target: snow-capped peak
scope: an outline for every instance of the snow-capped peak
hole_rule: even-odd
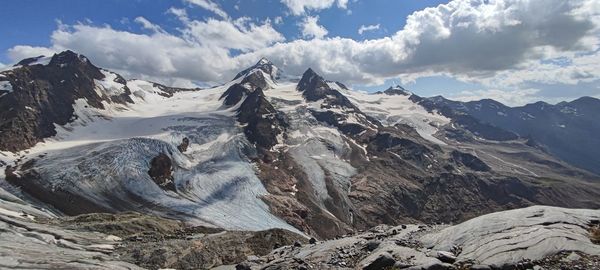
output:
[[[401,86],[399,85],[395,85],[397,86],[391,86],[382,93],[384,93],[388,95],[401,95],[408,96],[412,95],[412,93]]]
[[[235,76],[234,80],[242,77],[247,76],[254,72],[259,70],[270,76],[273,81],[276,81],[280,76],[281,71],[272,62],[265,58],[261,58],[256,64],[246,69],[239,73]]]
[[[271,61],[266,58],[265,59],[264,57],[260,59],[255,66],[266,65],[273,65]]]
[[[51,57],[50,56],[40,55],[40,56],[24,59],[20,61],[16,64],[14,65],[15,67],[20,66],[36,65],[37,64],[47,65],[50,61]]]

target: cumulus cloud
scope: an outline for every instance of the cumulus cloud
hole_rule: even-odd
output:
[[[156,82],[189,86],[191,81],[214,83],[229,80],[241,66],[248,66],[254,61],[242,62],[231,57],[230,50],[248,51],[260,49],[279,41],[283,41],[284,37],[272,28],[268,22],[258,25],[245,18],[232,21],[218,20],[210,18],[205,21],[189,21],[179,36],[160,31],[149,34],[134,33],[112,29],[109,25],[100,27],[84,24],[69,26],[61,25],[51,36],[52,47],[15,46],[9,50],[8,55],[14,61],[33,56],[44,55],[51,55],[55,52],[70,49],[84,54],[99,66],[115,70],[134,78],[149,78]]]
[[[229,19],[229,17],[227,13],[217,4],[209,0],[184,0],[189,3],[200,7],[210,11],[214,13],[224,19]]]
[[[318,21],[319,17],[317,16],[308,16],[304,18],[304,19],[300,24],[302,35],[305,38],[314,38],[321,39],[327,35],[328,33],[327,29],[321,25],[318,24]]]
[[[18,45],[13,47],[8,50],[8,57],[15,62],[19,61],[26,58],[35,57],[44,55],[45,56],[49,56],[55,54],[57,51],[57,49],[42,47],[38,47],[23,45]]]
[[[245,52],[260,49],[268,46],[276,42],[284,41],[285,39],[283,35],[275,30],[268,21],[261,25],[257,25],[251,22],[250,18],[246,17],[242,17],[233,21],[218,20],[210,18],[205,21],[192,21],[187,24],[185,29],[181,30],[185,39],[194,43],[204,46],[221,49],[235,49]]]
[[[437,74],[443,74],[463,81],[476,82],[493,89],[518,88],[528,82],[551,83],[580,83],[600,80],[600,58],[600,10],[596,0],[497,0],[493,1],[475,0],[455,0],[445,4],[415,12],[408,17],[404,28],[387,37],[362,41],[337,37],[325,38],[328,31],[318,24],[318,17],[305,16],[300,28],[303,37],[315,39],[286,41],[267,21],[257,24],[248,18],[191,20],[183,10],[171,9],[170,13],[175,14],[183,24],[178,33],[155,32],[144,34],[116,30],[106,26],[101,27],[82,24],[57,29],[52,35],[50,48],[17,46],[8,51],[14,61],[27,56],[34,56],[68,48],[81,52],[103,67],[126,70],[132,74],[210,82],[224,82],[239,71],[265,56],[291,74],[301,74],[306,68],[311,67],[329,79],[338,80],[352,84],[380,84],[391,78],[399,78],[404,81]],[[570,59],[564,63],[555,63],[551,59]],[[305,11],[308,2],[303,1],[300,10]],[[329,1],[329,7],[336,2]]]
[[[377,25],[361,25],[358,30],[358,34],[362,35],[364,32],[378,30],[380,28],[380,24],[375,24]]]
[[[339,8],[345,9],[347,8],[348,0],[281,0],[281,3],[285,5],[290,11],[294,15],[300,15],[304,14],[307,10],[320,10],[329,8],[333,6],[336,1]]]

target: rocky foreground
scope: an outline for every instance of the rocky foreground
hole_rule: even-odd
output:
[[[0,213],[0,268],[69,269],[164,269],[342,269],[600,269],[600,210],[569,209],[541,206],[488,214],[454,226],[440,225],[421,225],[379,226],[366,231],[327,241],[320,241],[280,229],[257,232],[233,232],[204,227],[187,227],[181,222],[134,213],[116,214],[91,214],[66,218],[43,218],[4,209]]]

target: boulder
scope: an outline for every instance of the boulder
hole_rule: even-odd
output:
[[[380,243],[380,241],[375,240],[371,240],[369,241],[368,241],[365,247],[368,251],[373,251],[379,247]]]
[[[172,174],[173,171],[172,164],[170,157],[163,153],[161,153],[152,159],[150,163],[150,168],[148,173],[153,180],[158,185],[162,188],[167,190],[176,191],[174,182],[174,178]]]
[[[363,270],[378,270],[383,269],[386,267],[393,267],[396,262],[394,258],[390,255],[386,253],[382,253],[381,255],[371,262],[364,266],[363,265]]]
[[[436,254],[436,258],[445,263],[453,263],[456,261],[456,257],[453,253],[444,251],[438,251]]]
[[[187,149],[189,146],[190,141],[189,140],[186,136],[184,139],[183,137],[181,144],[177,146],[177,148],[180,152],[184,153],[183,152],[187,151]]]

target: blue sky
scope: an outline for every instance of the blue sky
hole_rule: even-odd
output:
[[[0,11],[1,20],[5,22],[0,25],[0,51],[5,52],[0,55],[0,62],[7,63],[11,61],[5,51],[16,45],[23,44],[38,46],[51,46],[49,37],[57,27],[57,20],[69,25],[89,21],[97,25],[107,24],[116,29],[134,31],[140,31],[141,27],[132,21],[140,15],[169,31],[175,31],[180,25],[176,18],[167,15],[166,11],[172,7],[185,8],[191,5],[183,1],[151,0],[88,0],[84,1],[62,0],[45,1],[37,0],[10,0],[3,3],[3,7]],[[312,12],[320,16],[320,23],[326,26],[331,36],[340,36],[359,40],[386,36],[401,29],[405,22],[404,18],[416,10],[446,2],[439,0],[400,1],[395,0],[371,0],[367,1],[350,2],[347,11],[334,8]],[[279,16],[286,17],[282,24],[274,27],[288,39],[300,38],[297,25],[303,18],[299,16],[285,16],[289,13],[284,4],[277,0],[239,0],[237,1],[220,1],[221,8],[234,18],[245,16],[260,20]],[[191,8],[187,10],[191,17],[201,18],[215,16],[211,11],[199,8]],[[381,23],[381,29],[359,35],[357,31],[361,25],[375,25]]]
[[[583,95],[600,96],[599,80],[598,47],[600,9],[594,0],[480,0],[458,0],[450,1],[428,0],[190,0],[118,0],[56,1],[7,0],[0,11],[0,63],[7,65],[25,57],[71,49],[86,55],[97,65],[122,72],[127,77],[138,77],[181,86],[196,84],[219,84],[261,57],[267,57],[287,72],[297,75],[310,66],[327,78],[341,81],[357,89],[370,91],[381,90],[396,82],[423,96],[442,95],[461,100],[494,98],[514,106],[537,100],[552,102],[577,98]]]

